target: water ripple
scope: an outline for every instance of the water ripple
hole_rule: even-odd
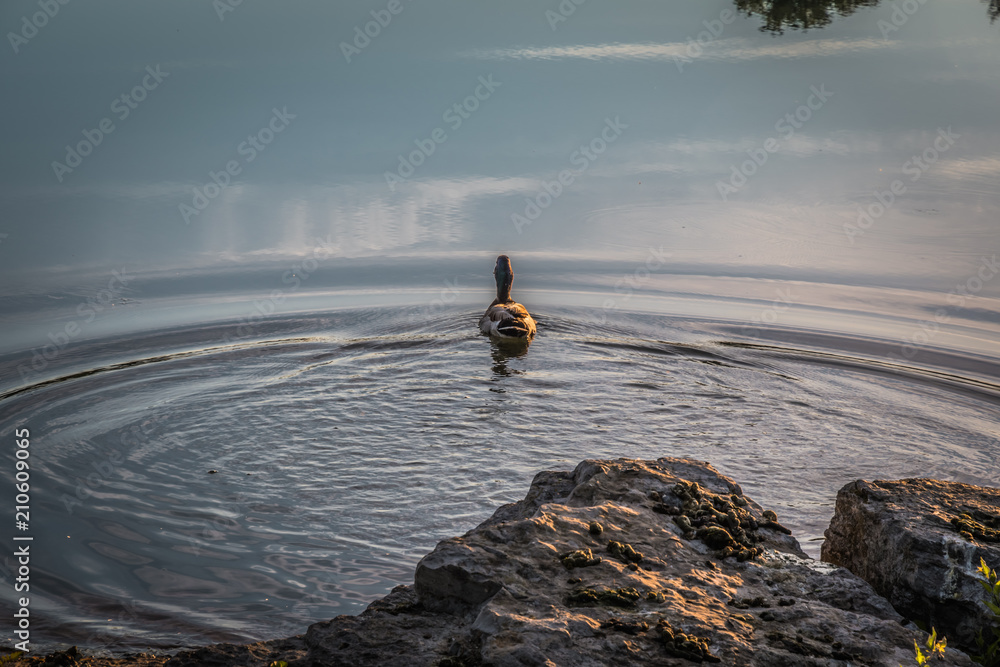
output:
[[[940,367],[889,361],[873,341],[768,328],[766,340],[740,340],[719,323],[651,317],[598,327],[569,310],[539,313],[545,326],[527,354],[507,356],[475,333],[475,311],[441,311],[435,336],[405,308],[362,312],[351,329],[330,328],[331,318],[316,313],[311,328],[301,315],[271,322],[270,337],[220,345],[218,327],[156,334],[160,353],[151,355],[149,341],[95,341],[86,366],[0,396],[0,434],[25,425],[32,431],[33,519],[46,528],[32,561],[38,632],[84,645],[123,649],[217,640],[239,641],[301,632],[309,622],[359,610],[397,584],[410,581],[415,562],[440,539],[469,530],[501,504],[520,498],[538,469],[569,468],[582,458],[688,456],[711,461],[765,505],[775,508],[813,554],[818,551],[838,487],[857,478],[929,476],[988,484],[1000,474],[996,418],[1000,373],[995,365],[953,352]]]

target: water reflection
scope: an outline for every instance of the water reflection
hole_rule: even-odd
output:
[[[758,15],[765,19],[760,31],[782,34],[786,28],[806,30],[813,28],[821,28],[830,24],[837,15],[844,17],[849,15],[861,8],[877,6],[881,0],[734,0],[738,10],[749,16]],[[1000,0],[982,0],[988,3],[988,14],[992,24],[1000,15]]]
[[[504,345],[495,341],[491,341],[491,354],[493,362],[492,370],[496,378],[523,374],[524,371],[508,368],[508,359],[523,357],[527,354],[528,345],[518,346]]]
[[[762,16],[765,22],[761,30],[781,34],[787,28],[807,30],[811,28],[821,28],[831,23],[835,15],[846,16],[863,7],[872,7],[878,4],[878,0],[734,0],[737,8],[749,16],[756,14]]]

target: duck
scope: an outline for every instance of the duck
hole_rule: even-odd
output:
[[[494,273],[497,291],[496,298],[490,305],[480,320],[479,325],[482,332],[498,342],[530,343],[536,333],[536,323],[523,305],[512,300],[510,294],[514,276],[510,260],[506,255],[501,255],[497,258]]]

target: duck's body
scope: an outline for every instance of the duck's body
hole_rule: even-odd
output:
[[[501,303],[495,300],[487,310],[480,321],[480,329],[485,333],[496,339],[521,340],[530,341],[536,333],[536,326],[533,319],[524,306],[513,301]]]
[[[536,332],[535,322],[524,306],[512,300],[510,294],[514,274],[508,256],[502,255],[498,258],[494,272],[497,288],[497,297],[486,310],[479,323],[481,331],[495,340],[502,342],[530,342]]]

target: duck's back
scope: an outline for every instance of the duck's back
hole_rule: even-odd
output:
[[[507,338],[531,339],[536,334],[536,326],[534,320],[525,308],[521,304],[511,301],[503,303],[493,303],[480,320],[480,327],[483,332],[494,337]]]

